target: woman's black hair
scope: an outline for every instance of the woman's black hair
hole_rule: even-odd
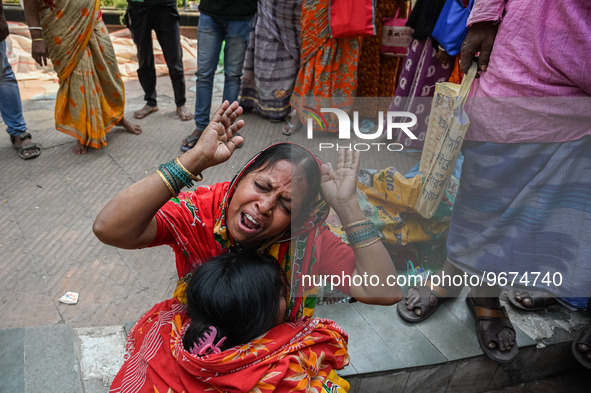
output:
[[[301,170],[307,182],[308,189],[305,197],[302,203],[302,208],[299,217],[292,217],[293,222],[297,222],[299,219],[306,218],[312,204],[316,199],[320,190],[320,171],[318,162],[312,153],[300,145],[287,143],[281,143],[263,150],[260,154],[243,172],[242,179],[250,173],[265,169],[274,167],[280,161],[286,160]]]
[[[273,257],[253,251],[245,251],[225,253],[212,259],[196,268],[186,290],[188,312],[191,322],[182,342],[188,351],[193,345],[213,325],[218,332],[215,343],[223,337],[227,338],[221,350],[244,344],[263,334],[276,325],[279,315],[281,296],[285,297],[284,275],[277,261]]]

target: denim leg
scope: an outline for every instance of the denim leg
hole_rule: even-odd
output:
[[[223,100],[227,100],[231,103],[237,100],[240,88],[244,61],[254,17],[253,18],[238,20],[226,20],[226,30],[225,39],[226,43],[224,51],[224,66],[225,76],[224,83]]]
[[[0,43],[0,114],[7,127],[7,132],[12,136],[18,135],[27,130],[26,124],[23,116],[21,99],[17,81],[7,58],[6,51],[6,40]]]
[[[211,105],[214,75],[219,61],[219,56],[223,39],[223,25],[213,18],[204,14],[200,14],[197,33],[198,46],[196,79],[196,97],[194,118],[197,129],[203,130],[208,125],[210,118]]]

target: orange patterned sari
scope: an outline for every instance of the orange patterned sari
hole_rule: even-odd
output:
[[[351,110],[357,86],[357,69],[361,45],[361,38],[344,38],[334,39],[330,37],[328,0],[308,0],[303,2],[301,26],[301,44],[300,67],[290,104],[296,109],[303,124],[307,124],[308,115],[319,112],[321,108],[337,108],[347,111]],[[326,123],[317,128],[320,124],[313,123],[315,129],[327,130],[333,132],[338,132],[338,122],[336,116],[325,114]]]
[[[194,355],[185,350],[182,341],[191,320],[186,316],[186,306],[181,304],[175,298],[156,305],[133,326],[129,333],[124,364],[111,385],[110,393],[150,392],[172,393],[179,392],[251,392],[256,393],[275,392],[279,393],[296,392],[340,393],[349,391],[349,383],[338,376],[335,370],[342,368],[349,363],[346,333],[333,321],[321,319],[304,319],[294,323],[282,323],[262,336],[246,344],[228,349],[220,353],[202,356]]]
[[[41,5],[39,11],[44,37],[53,66],[59,78],[60,87],[57,95],[55,111],[56,129],[78,139],[82,145],[97,148],[107,146],[106,135],[123,117],[125,97],[123,82],[119,73],[115,54],[106,28],[102,20],[99,4],[99,0],[53,0],[54,6]]]

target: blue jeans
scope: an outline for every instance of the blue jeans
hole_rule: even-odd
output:
[[[7,127],[7,132],[12,136],[16,136],[27,130],[26,124],[23,117],[21,100],[17,80],[8,61],[6,53],[6,41],[0,42],[0,114]]]
[[[223,100],[227,100],[231,103],[237,101],[241,82],[243,64],[252,26],[253,17],[238,20],[213,17],[201,13],[199,20],[197,34],[198,43],[197,66],[196,97],[194,118],[197,129],[202,130],[209,124],[214,76],[219,60],[222,42],[226,42],[224,52],[224,81]]]

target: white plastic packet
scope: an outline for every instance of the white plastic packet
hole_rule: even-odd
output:
[[[79,294],[75,292],[66,292],[66,294],[62,296],[59,300],[61,302],[67,304],[76,304],[78,301]]]

